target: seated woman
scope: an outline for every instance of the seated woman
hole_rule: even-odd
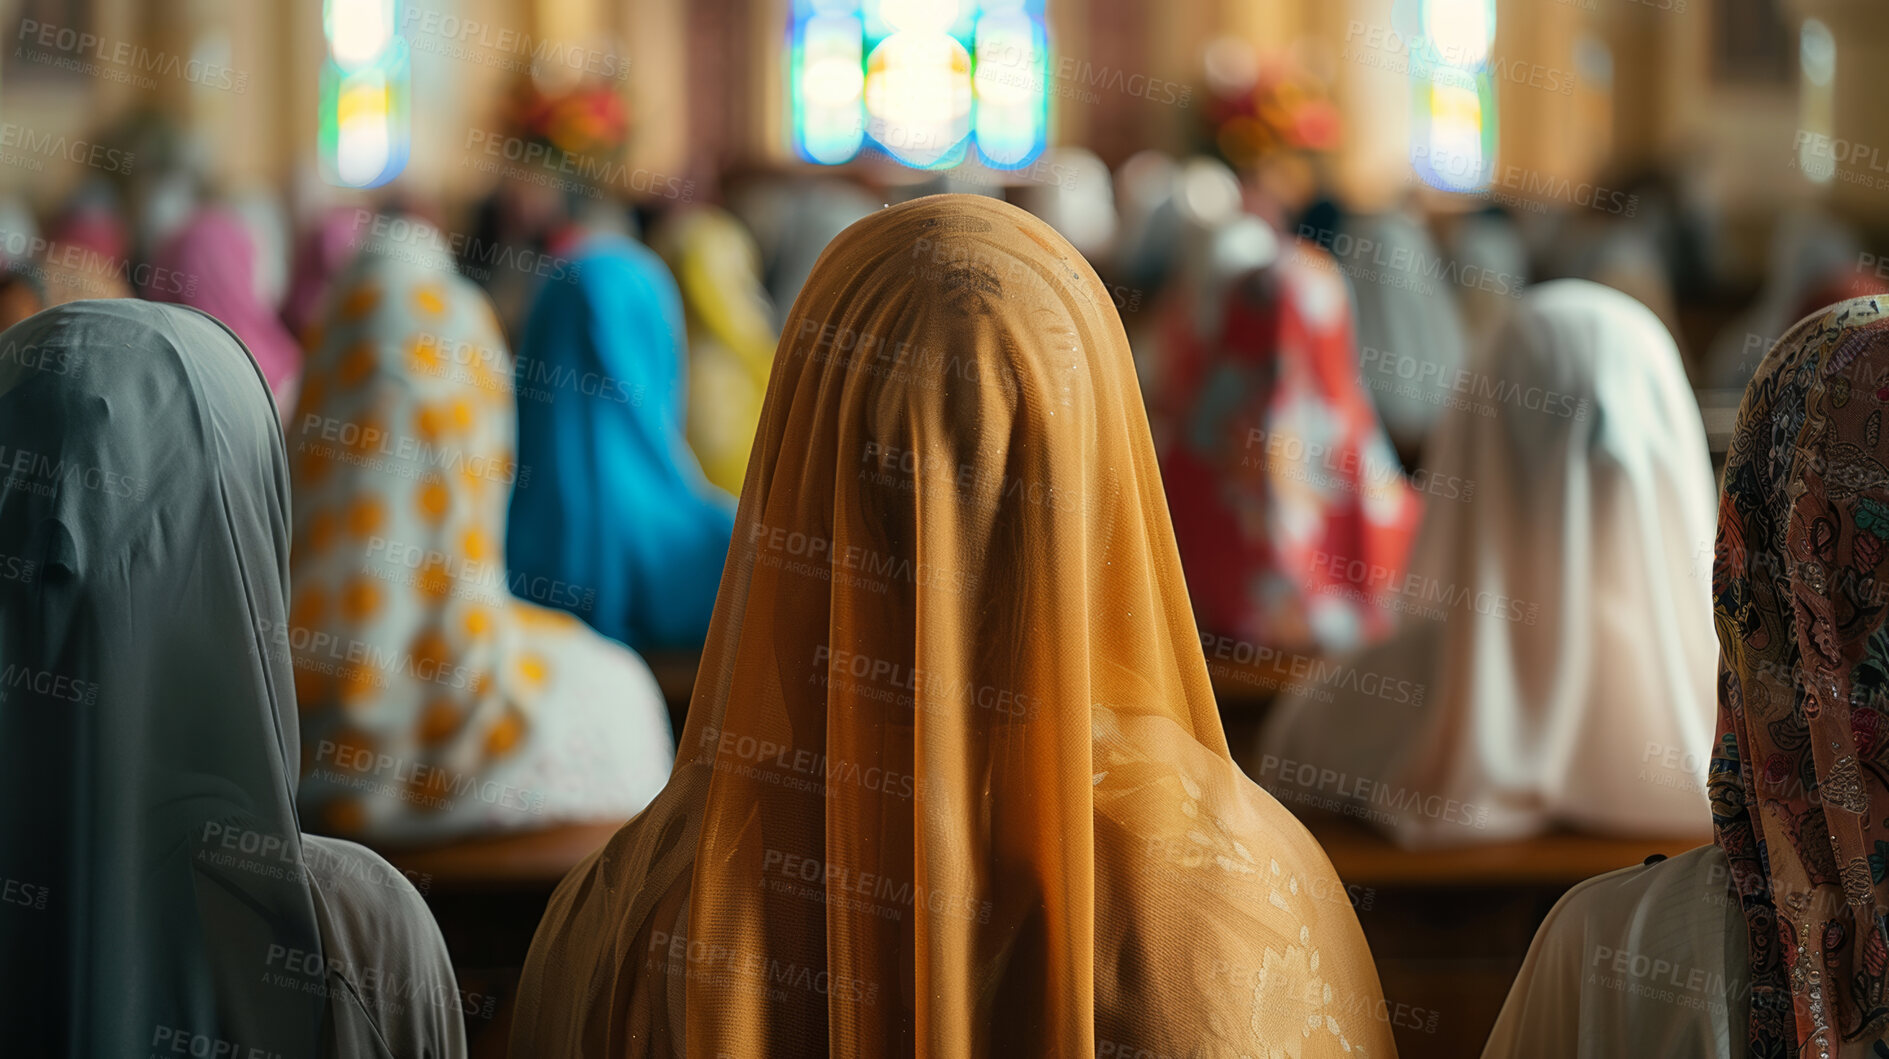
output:
[[[1164,366],[1173,431],[1161,459],[1177,537],[1202,631],[1243,645],[1210,654],[1245,653],[1258,647],[1320,652],[1355,649],[1388,633],[1396,614],[1383,605],[1387,578],[1350,577],[1350,571],[1403,569],[1423,506],[1406,479],[1360,380],[1347,283],[1330,257],[1306,241],[1285,244],[1274,264],[1242,277],[1227,295],[1223,324],[1212,341],[1176,341]]]
[[[1401,615],[1396,636],[1364,652],[1321,664],[1319,678],[1275,708],[1262,733],[1255,775],[1284,801],[1334,808],[1372,822],[1404,846],[1444,846],[1527,837],[1560,825],[1614,835],[1703,836],[1710,827],[1703,780],[1711,727],[1712,638],[1707,568],[1714,503],[1713,482],[1700,415],[1672,341],[1651,313],[1624,295],[1582,280],[1544,283],[1525,296],[1491,358],[1449,381],[1453,400],[1435,435],[1425,482],[1428,509],[1408,572],[1370,571]]]
[[[740,492],[768,379],[776,336],[774,311],[761,280],[759,251],[751,236],[735,217],[715,207],[698,207],[671,215],[653,233],[652,244],[671,268],[679,284],[685,308],[690,359],[689,366],[687,435],[709,480],[731,494]]]
[[[8,472],[0,497],[0,660],[0,979],[9,1049],[23,1055],[248,1055],[424,1059],[464,1055],[461,1002],[442,938],[418,892],[383,859],[351,843],[301,834],[293,795],[303,757],[287,641],[289,500],[285,451],[265,382],[236,338],[211,318],[191,309],[124,300],[92,301],[46,311],[0,336],[0,347],[35,355],[0,357],[0,445]]]
[[[549,1056],[810,1055],[1296,1055],[1306,1059],[1394,1055],[1377,975],[1350,903],[1317,843],[1231,762],[1195,631],[1125,338],[1108,293],[1083,259],[1046,224],[994,199],[957,195],[917,199],[863,219],[837,238],[805,286],[778,352],[679,761],[662,795],[560,885],[531,946],[513,1023],[512,1053]]]
[[[1718,687],[1718,728],[1709,781],[1717,844],[1649,867],[1588,881],[1570,891],[1540,930],[1485,1055],[1879,1056],[1889,1029],[1889,932],[1881,911],[1889,898],[1884,866],[1889,795],[1882,763],[1889,730],[1883,703],[1889,688],[1889,616],[1881,602],[1889,579],[1889,440],[1881,430],[1889,395],[1889,302],[1866,297],[1829,307],[1792,327],[1765,358],[1744,396],[1726,465],[1712,586],[1723,661]],[[1635,964],[1675,966],[1689,985],[1678,1003],[1590,979],[1579,939],[1608,936],[1605,925],[1660,920],[1682,895],[1696,920],[1718,920],[1695,910],[1704,901],[1726,909],[1720,930],[1649,931]],[[1722,995],[1699,997],[1694,969]],[[1681,1042],[1685,1050],[1644,1049],[1648,1042]]]
[[[302,808],[326,830],[380,844],[435,842],[484,833],[628,818],[661,789],[674,749],[661,692],[640,657],[590,631],[567,613],[534,603],[580,606],[599,586],[517,576],[504,567],[506,509],[513,483],[550,470],[516,463],[510,363],[489,305],[422,236],[368,251],[336,286],[320,349],[310,358],[299,411],[288,430],[296,500],[293,627],[304,739],[315,751],[301,787]]]
[[[146,279],[144,297],[189,305],[211,314],[239,335],[260,366],[271,387],[280,418],[286,421],[294,415],[303,359],[301,347],[264,298],[260,285],[257,247],[242,217],[231,208],[207,207],[200,210],[159,249]]]
[[[708,483],[684,435],[687,357],[680,302],[673,279],[653,252],[623,237],[601,237],[588,242],[573,262],[572,279],[546,283],[529,320],[515,372],[521,464],[537,471],[515,489],[510,506],[507,563],[520,575],[595,587],[595,597],[578,614],[599,631],[637,649],[700,648],[708,626],[732,528],[733,500]]]

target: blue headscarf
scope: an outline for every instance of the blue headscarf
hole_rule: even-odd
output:
[[[699,647],[706,633],[732,531],[733,499],[707,482],[685,438],[685,334],[679,292],[656,254],[627,238],[608,236],[589,241],[577,256],[572,278],[543,287],[528,320],[516,368],[519,439],[520,482],[512,497],[506,555],[511,570],[579,586],[595,595],[590,609],[572,611],[599,631],[640,650]]]

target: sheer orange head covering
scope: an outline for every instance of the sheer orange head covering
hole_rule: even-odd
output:
[[[1231,762],[1192,619],[1126,339],[1107,294],[1086,262],[1044,222],[989,198],[954,195],[916,200],[861,220],[831,243],[796,302],[778,351],[678,763],[663,794],[561,885],[536,936],[519,997],[513,1047],[542,1055],[1156,1055],[1385,1056],[1393,1052],[1376,975],[1350,904],[1315,842]]]

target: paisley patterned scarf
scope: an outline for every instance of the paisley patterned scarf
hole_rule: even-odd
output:
[[[1714,572],[1715,613],[1722,650],[1718,732],[1709,781],[1717,841],[1726,850],[1749,929],[1752,990],[1750,1055],[1755,1059],[1857,1053],[1889,1028],[1884,910],[1889,884],[1889,566],[1889,439],[1882,427],[1889,396],[1889,299],[1859,298],[1835,305],[1798,323],[1774,347],[1746,392],[1727,465]]]

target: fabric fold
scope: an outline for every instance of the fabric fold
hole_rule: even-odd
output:
[[[1401,618],[1395,637],[1361,652],[1329,660],[1273,709],[1260,739],[1256,775],[1277,797],[1303,805],[1336,805],[1411,846],[1442,846],[1520,838],[1560,826],[1616,835],[1703,836],[1708,825],[1704,789],[1714,655],[1707,573],[1715,498],[1702,421],[1672,341],[1653,314],[1626,296],[1583,280],[1543,283],[1525,296],[1496,346],[1500,353],[1446,383],[1453,398],[1433,438],[1426,488],[1433,495],[1407,572],[1364,571]]]
[[[687,366],[681,305],[674,282],[655,253],[622,237],[603,237],[589,242],[573,261],[573,279],[544,286],[527,325],[514,375],[519,421],[519,461],[539,471],[512,492],[506,558],[511,569],[527,576],[595,587],[587,609],[570,609],[599,631],[636,649],[698,649],[706,633],[733,525],[733,498],[708,482],[685,437]]]
[[[1230,761],[1191,612],[1121,322],[1095,273],[1051,228],[1017,209],[978,196],[920,198],[867,217],[832,242],[803,289],[778,351],[677,765],[663,794],[561,884],[534,939],[515,1013],[513,1049],[547,1055],[1010,1055],[1276,1053],[1318,1057],[1393,1055],[1375,971],[1350,904],[1315,841]]]
[[[637,655],[595,634],[564,610],[593,605],[600,586],[511,571],[504,562],[507,501],[515,485],[552,470],[516,461],[511,361],[488,302],[440,256],[390,242],[371,246],[335,286],[319,349],[310,358],[300,408],[288,431],[296,499],[292,636],[305,743],[312,753],[299,792],[303,809],[327,832],[378,844],[416,844],[571,822],[627,819],[658,790],[674,755],[664,700],[649,669]]]
[[[0,455],[0,696],[0,975],[10,1047],[27,1055],[263,1054],[286,1057],[461,1057],[465,1048],[456,982],[440,934],[412,883],[366,849],[302,834],[293,798],[302,754],[288,638],[289,473],[282,439],[260,370],[230,330],[199,310],[128,300],[81,301],[44,312],[0,335]]]

